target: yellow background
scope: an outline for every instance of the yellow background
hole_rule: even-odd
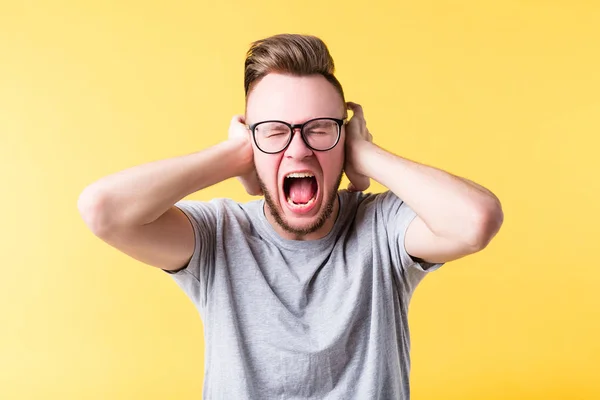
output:
[[[202,324],[192,304],[167,274],[130,259],[91,235],[78,214],[76,204],[81,189],[98,178],[138,164],[200,150],[225,138],[230,116],[243,111],[243,60],[249,42],[279,32],[315,33],[328,43],[349,100],[361,103],[377,143],[401,155],[473,179],[494,191],[504,203],[505,224],[497,237],[485,251],[448,265],[426,278],[416,292],[410,310],[413,367],[411,375],[413,399],[600,399],[600,268],[598,264],[600,168],[598,158],[600,127],[600,4],[593,1],[313,1],[228,1],[223,2],[7,1],[0,2],[0,182],[1,186],[0,399],[200,399],[204,372]],[[192,195],[195,200],[229,196],[242,201],[249,199],[234,179]]]

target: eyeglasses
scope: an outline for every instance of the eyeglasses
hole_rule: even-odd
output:
[[[315,118],[300,124],[293,125],[283,121],[274,120],[262,121],[246,127],[252,131],[253,139],[258,149],[267,154],[276,154],[286,149],[292,141],[294,129],[299,129],[304,143],[311,149],[317,151],[326,151],[331,149],[336,146],[340,138],[341,133],[341,129],[345,122],[345,119],[327,118]]]

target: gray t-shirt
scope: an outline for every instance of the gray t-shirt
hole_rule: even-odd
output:
[[[442,264],[417,263],[405,250],[404,237],[407,227],[417,214],[391,191],[379,194],[354,193],[343,190],[338,192],[341,209],[331,232],[322,239],[309,241],[285,240],[277,234],[264,215],[264,199],[241,204],[228,199],[216,199],[209,202],[182,200],[176,204],[188,217],[193,224],[196,242],[194,254],[189,264],[171,275],[196,306],[203,321],[205,337],[205,369],[203,399],[353,399],[366,400],[409,399],[410,342],[407,313],[410,299],[416,286],[427,273],[439,268]]]

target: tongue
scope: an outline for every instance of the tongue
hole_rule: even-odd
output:
[[[304,204],[308,202],[314,195],[316,191],[316,180],[313,178],[290,178],[289,192],[289,196],[292,201],[297,204]]]

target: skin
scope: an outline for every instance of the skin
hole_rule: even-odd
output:
[[[295,240],[308,240],[321,238],[331,230],[339,209],[337,194],[344,166],[346,132],[343,126],[339,143],[333,149],[323,152],[310,150],[303,141],[297,130],[290,144],[284,151],[276,154],[264,154],[253,144],[254,163],[261,191],[265,196],[265,213],[269,221],[283,238]],[[302,123],[313,118],[324,117],[345,118],[346,112],[341,95],[321,74],[301,77],[271,73],[255,84],[247,100],[246,123],[250,124],[271,119],[281,120],[294,124]],[[283,190],[283,182],[285,175],[291,172],[310,170],[315,176],[319,188],[314,207],[307,213],[298,213],[288,207]]]

